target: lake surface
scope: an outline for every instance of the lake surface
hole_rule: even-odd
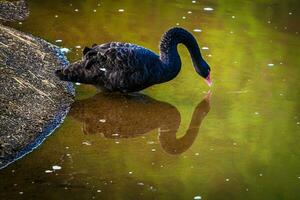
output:
[[[110,41],[121,41],[139,44],[157,52],[161,35],[172,26],[182,26],[194,33],[202,49],[203,56],[212,68],[213,87],[209,88],[201,78],[195,73],[187,50],[182,46],[178,47],[182,61],[182,70],[177,78],[167,83],[155,86],[145,90],[140,94],[126,96],[98,93],[93,86],[84,85],[76,86],[76,101],[62,126],[58,129],[39,147],[28,155],[0,171],[0,199],[179,199],[300,199],[300,69],[300,15],[300,0],[264,0],[246,1],[242,0],[166,1],[161,0],[89,1],[63,1],[55,0],[47,1],[29,0],[30,17],[25,22],[8,24],[18,29],[36,35],[60,46],[72,49],[68,56],[71,62],[81,58],[82,47]]]

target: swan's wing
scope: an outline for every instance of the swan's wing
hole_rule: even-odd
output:
[[[91,50],[83,53],[85,53],[84,57],[87,61],[86,67],[89,68],[91,65],[93,68],[97,68],[105,72],[101,78],[102,85],[107,89],[113,91],[118,90],[124,92],[128,92],[137,91],[145,88],[153,84],[152,78],[152,72],[159,62],[159,58],[156,54],[149,50],[139,46],[128,43],[113,42],[100,45],[93,46]]]

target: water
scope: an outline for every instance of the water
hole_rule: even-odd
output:
[[[77,100],[63,125],[36,150],[22,159],[0,171],[0,199],[105,199],[200,199],[273,199],[300,199],[300,152],[299,148],[300,130],[300,104],[299,100],[300,76],[299,1],[295,0],[282,1],[278,0],[232,1],[223,0],[187,1],[128,1],[60,1],[56,0],[46,1],[30,0],[29,5],[31,14],[28,20],[22,23],[9,24],[20,30],[34,34],[60,46],[71,50],[68,56],[72,62],[81,57],[82,47],[109,41],[122,41],[136,43],[157,52],[159,39],[164,31],[177,24],[193,32],[201,46],[203,55],[212,68],[212,78],[214,82],[210,102],[205,99],[209,90],[204,81],[194,72],[188,52],[183,46],[179,47],[183,65],[179,76],[170,82],[146,89],[142,95],[123,97],[116,95],[98,94],[94,87],[85,85],[77,85]]]

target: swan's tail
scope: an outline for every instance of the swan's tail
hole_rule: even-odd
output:
[[[83,66],[83,62],[82,61],[78,61],[72,64],[71,64],[65,68],[56,70],[55,73],[56,76],[60,78],[59,79],[64,81],[79,82],[83,82],[85,78],[85,74],[84,70],[85,70]]]
[[[82,83],[88,84],[101,85],[102,80],[104,72],[100,70],[102,69],[99,70],[97,66],[90,66],[92,67],[87,66],[87,63],[90,63],[85,60],[81,60],[71,64],[70,65],[63,69],[59,69],[55,71],[56,76],[59,77],[60,80],[73,82]]]
[[[71,64],[70,65],[63,69],[59,69],[55,71],[56,76],[60,78],[60,80],[67,81],[82,83],[98,85],[99,86],[103,85],[103,75],[105,74],[106,70],[106,69],[101,67],[98,62],[97,51],[91,48],[85,47],[83,51],[83,58],[80,60]],[[100,59],[101,61],[101,56]]]

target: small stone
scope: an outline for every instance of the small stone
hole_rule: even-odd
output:
[[[63,168],[61,166],[55,165],[51,167],[53,168],[51,169],[56,170],[61,170]]]
[[[210,7],[206,7],[202,9],[205,11],[213,11],[214,9]]]
[[[104,123],[106,122],[106,119],[100,119],[99,122]]]
[[[91,146],[91,143],[89,141],[85,141],[81,143],[84,145]]]
[[[202,32],[202,30],[200,29],[195,29],[192,31],[197,32]]]
[[[201,200],[203,198],[200,196],[196,196],[195,195],[194,200]]]

